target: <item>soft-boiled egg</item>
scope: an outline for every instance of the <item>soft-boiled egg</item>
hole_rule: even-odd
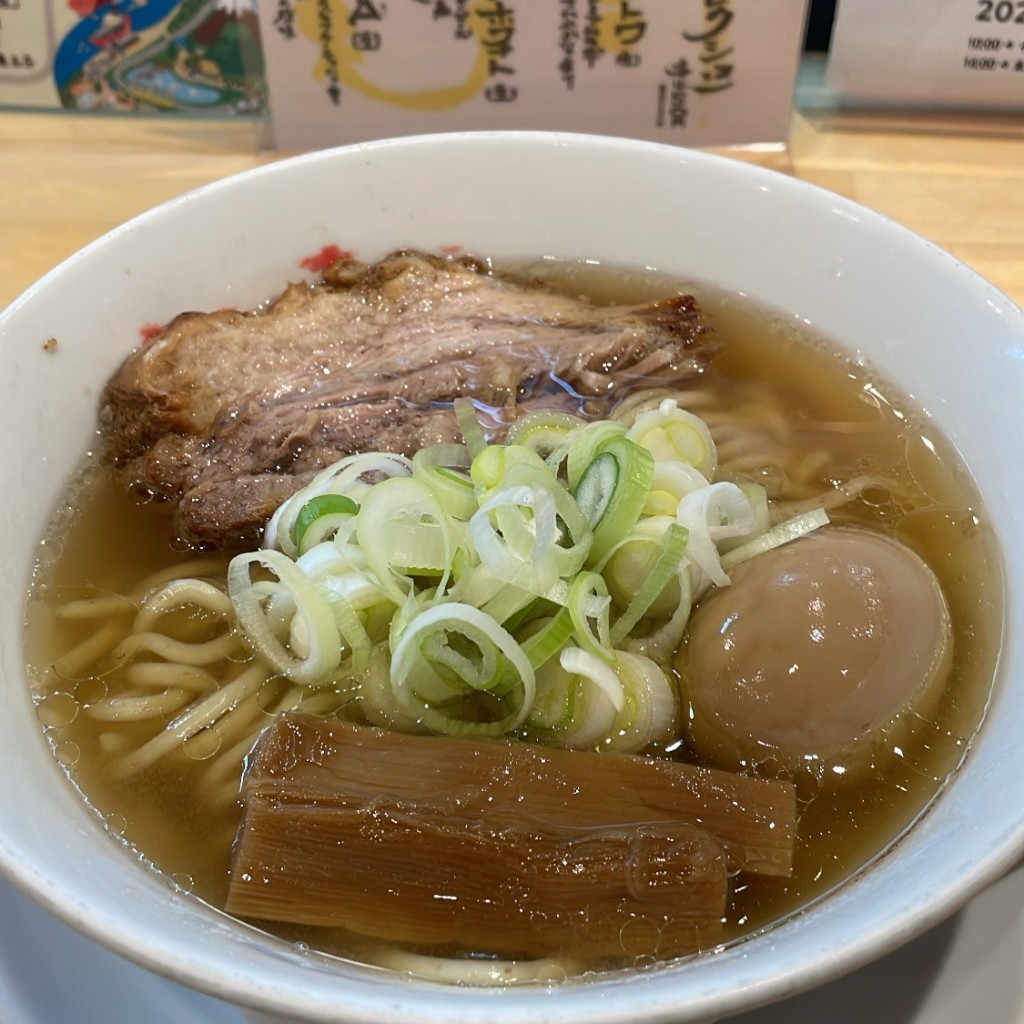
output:
[[[706,762],[731,769],[759,763],[788,772],[827,761],[855,769],[871,763],[871,752],[877,742],[893,738],[934,712],[948,676],[952,654],[952,631],[947,603],[935,574],[915,552],[889,537],[858,528],[828,527],[754,558],[732,570],[731,585],[712,590],[695,609],[679,664],[688,711],[685,736],[693,751]]]

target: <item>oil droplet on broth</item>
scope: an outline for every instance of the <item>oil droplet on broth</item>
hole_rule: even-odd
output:
[[[41,699],[36,706],[36,714],[38,719],[44,727],[53,728],[61,728],[70,725],[78,715],[81,706],[73,694],[62,691],[58,691],[50,694]]]
[[[207,760],[215,755],[221,747],[222,738],[219,732],[214,728],[207,728],[185,740],[181,747],[183,751],[190,759],[198,761]]]
[[[619,940],[623,950],[626,954],[637,958],[651,955],[658,948],[662,929],[657,921],[643,916],[635,916],[620,927]]]
[[[74,696],[81,707],[88,707],[101,701],[106,697],[108,688],[107,683],[102,679],[94,677],[88,677],[77,682],[74,687]]]
[[[177,872],[171,875],[171,880],[177,890],[184,892],[191,892],[194,885],[194,880],[190,874],[183,872]]]
[[[127,821],[125,817],[118,813],[113,813],[106,816],[104,820],[106,831],[113,835],[120,836],[124,835],[127,828]]]
[[[73,768],[78,762],[81,754],[81,750],[78,744],[72,741],[63,741],[56,746],[55,751],[55,755],[60,764],[66,768]]]

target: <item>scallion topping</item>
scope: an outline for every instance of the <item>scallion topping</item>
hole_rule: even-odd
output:
[[[358,695],[368,720],[394,728],[483,735],[518,733],[568,747],[638,750],[671,734],[679,711],[669,663],[684,633],[693,599],[710,586],[727,586],[729,568],[829,521],[822,509],[770,528],[767,495],[757,484],[715,480],[716,454],[705,424],[670,398],[638,412],[629,428],[617,419],[589,422],[563,412],[531,412],[512,425],[505,443],[488,443],[469,398],[454,404],[466,443],[429,445],[411,459],[380,451],[349,456],[323,471],[278,509],[268,525],[263,549],[234,558],[228,572],[228,590],[240,628],[253,650],[278,673],[304,686],[342,686]]]

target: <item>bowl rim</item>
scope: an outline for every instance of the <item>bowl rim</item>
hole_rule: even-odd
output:
[[[980,298],[1016,324],[1024,337],[1024,311],[973,270],[919,234],[855,202],[780,172],[720,155],[641,140],[570,132],[518,131],[471,131],[409,136],[356,143],[277,159],[190,190],[130,219],[79,250],[33,284],[0,314],[0,344],[4,343],[4,326],[76,262],[95,258],[113,238],[171,214],[180,207],[232,189],[240,180],[257,181],[294,173],[295,169],[371,155],[383,150],[416,151],[422,147],[492,145],[584,146],[633,153],[658,153],[683,165],[712,168],[721,176],[769,185],[774,191],[813,199],[922,250],[957,274]],[[666,1022],[680,1018],[667,975],[683,967],[576,982],[554,991],[584,993],[581,998],[553,1003],[546,987],[466,989],[419,981],[392,986],[385,1000],[378,1000],[372,990],[345,993],[355,1015],[346,1019],[384,1024],[412,1010],[426,1022],[447,1020],[453,998],[464,1002],[476,1021],[510,1021],[535,1011],[539,1021],[568,1022],[584,1012],[597,1024],[634,1020],[642,1006],[645,1020]],[[937,924],[1012,866],[1024,852],[1024,816],[1009,841],[964,865],[960,888],[937,894],[914,913],[843,944],[840,960],[832,949],[823,949],[792,978],[766,968],[749,970],[744,987],[713,985],[685,1006],[686,1019],[706,1019],[747,1009],[808,989],[864,964]],[[268,1012],[289,1009],[270,993],[253,988],[243,972],[231,978],[205,964],[199,951],[171,958],[165,948],[145,946],[146,930],[135,935],[120,916],[87,906],[17,857],[0,836],[0,870],[32,898],[84,934],[145,967],[219,997]],[[310,1020],[328,1019],[323,1001],[294,1009]],[[630,991],[632,1010],[620,999],[604,1002],[609,989]],[[642,982],[644,994],[632,991]],[[1004,606],[1004,625],[1010,613]]]

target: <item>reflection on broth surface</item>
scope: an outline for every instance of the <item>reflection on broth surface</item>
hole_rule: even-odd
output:
[[[854,752],[842,743],[785,762],[766,740],[746,737],[726,765],[701,739],[700,716],[722,699],[689,675],[696,662],[684,651],[667,659],[677,703],[671,732],[661,731],[642,753],[680,764],[714,758],[716,769],[795,785],[797,828],[790,875],[738,866],[735,839],[691,847],[721,861],[729,885],[723,926],[686,941],[702,951],[756,931],[822,895],[878,856],[919,816],[963,757],[983,715],[999,645],[1000,585],[997,550],[969,475],[928,419],[866,367],[838,355],[801,325],[700,284],[693,292],[723,347],[699,375],[670,390],[677,403],[709,425],[717,460],[713,480],[763,487],[772,524],[788,523],[814,509],[826,507],[830,523],[806,539],[825,537],[837,527],[880,534],[910,549],[933,573],[948,608],[952,645],[940,668],[949,681]],[[225,591],[226,556],[197,556],[174,539],[170,506],[127,496],[110,470],[90,459],[49,528],[29,605],[26,645],[40,721],[69,777],[114,833],[181,887],[219,908],[228,900],[233,841],[239,833],[241,768],[258,731],[283,712],[296,710],[325,719],[422,733],[401,707],[364,688],[358,678],[313,687],[286,678],[248,648]],[[400,935],[409,954],[547,957],[547,975],[647,962],[667,947],[629,944],[623,928],[622,952],[612,956],[606,942],[554,951],[546,947],[467,948]],[[277,934],[338,955],[421,970],[423,963],[383,950],[380,936],[348,923],[271,923],[258,912],[253,916]],[[639,302],[677,290],[663,279],[602,268],[542,267],[546,279],[609,303]],[[666,395],[644,382],[580,404],[579,414],[596,419],[621,415],[628,424]],[[194,577],[187,599],[138,608],[156,582]],[[511,734],[547,743],[561,728],[523,714]],[[892,606],[871,628],[911,631],[916,610]],[[614,569],[609,575],[613,615],[622,615],[635,595]],[[567,841],[574,857],[580,850],[548,821],[530,849]],[[634,649],[660,656],[641,622]],[[694,621],[723,588],[712,586],[704,597],[698,587]],[[571,747],[615,747],[615,742],[598,734]],[[735,570],[738,580],[765,555],[755,555]],[[638,758],[632,749],[585,756]],[[657,598],[673,608],[682,601],[665,591]],[[771,621],[770,590],[758,610]],[[475,707],[472,714],[482,720],[494,710]],[[683,940],[666,955],[691,951]],[[644,918],[620,903],[629,921]],[[305,649],[292,631],[290,651]],[[657,835],[654,845],[682,841]],[[605,851],[602,869],[619,855]]]

